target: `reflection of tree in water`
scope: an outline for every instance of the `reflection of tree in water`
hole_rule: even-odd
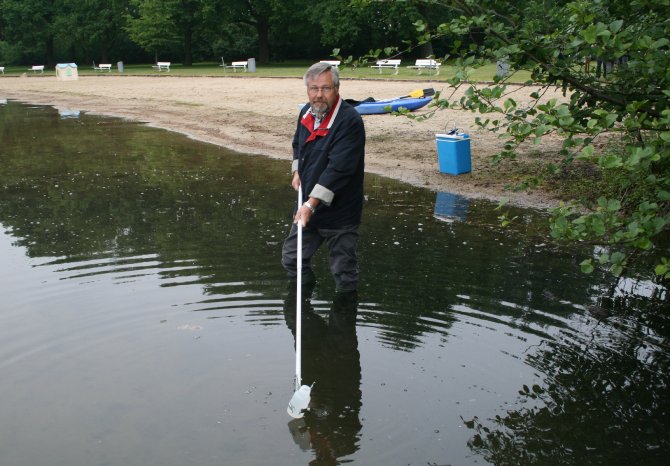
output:
[[[670,316],[663,312],[663,302],[627,296],[608,299],[608,305],[591,310],[593,318],[586,320],[593,327],[590,335],[563,331],[556,341],[545,344],[528,357],[528,363],[547,376],[544,386],[521,387],[520,397],[529,407],[509,411],[503,416],[495,416],[493,427],[476,418],[465,423],[477,432],[469,442],[470,448],[496,465],[543,465],[560,464],[593,465],[666,464],[670,449],[670,349],[668,345]]]
[[[357,293],[336,293],[327,318],[315,313],[308,298],[303,302],[302,313],[302,384],[313,385],[311,396],[310,408],[303,418],[290,421],[289,428],[296,442],[305,450],[311,447],[316,458],[310,464],[321,465],[339,465],[339,459],[357,452],[361,427],[359,416],[361,405],[361,368],[356,329],[358,298]],[[285,302],[285,321],[295,337],[295,293],[290,293]],[[310,296],[309,290],[303,290],[303,296]]]

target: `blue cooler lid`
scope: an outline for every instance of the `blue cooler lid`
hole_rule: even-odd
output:
[[[469,134],[465,133],[440,133],[436,134],[436,139],[445,139],[458,140],[467,139],[469,138]]]

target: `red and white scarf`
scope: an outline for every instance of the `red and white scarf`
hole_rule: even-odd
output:
[[[301,123],[304,126],[310,131],[310,135],[305,142],[309,142],[315,140],[317,136],[326,136],[328,132],[335,120],[341,105],[342,99],[338,96],[337,102],[335,105],[326,115],[321,121],[319,125],[316,129],[314,128],[315,118],[311,111],[311,107],[306,111],[302,118]]]

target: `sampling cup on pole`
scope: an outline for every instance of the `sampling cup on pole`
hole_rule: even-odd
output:
[[[287,413],[294,418],[302,418],[305,410],[307,410],[310,401],[311,387],[306,385],[301,385],[301,345],[302,323],[301,315],[302,311],[302,232],[303,227],[302,220],[299,220],[297,224],[297,280],[296,303],[296,327],[295,346],[296,350],[295,377],[295,392],[288,404]],[[302,203],[302,189],[299,185],[298,194],[298,210]]]

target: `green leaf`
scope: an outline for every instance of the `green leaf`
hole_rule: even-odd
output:
[[[506,112],[509,112],[511,110],[515,109],[517,105],[515,101],[513,99],[509,98],[505,100],[504,104],[504,108]]]
[[[415,26],[417,32],[421,32],[425,31],[426,27],[427,27],[425,23],[421,20],[417,20],[413,25]]]
[[[625,259],[625,254],[619,251],[616,251],[618,252],[614,252],[611,256],[611,259],[612,263],[616,264],[620,264],[624,263]]]
[[[652,43],[651,48],[655,49],[659,49],[665,47],[670,44],[670,40],[666,38],[660,38]]]
[[[637,240],[633,243],[636,248],[644,250],[648,250],[652,248],[653,244],[649,238],[645,237]]]
[[[580,263],[580,267],[582,272],[588,274],[592,273],[594,271],[594,267],[591,259],[586,259]]]
[[[501,197],[499,200],[498,204],[495,208],[495,210],[499,210],[503,207],[508,204],[509,200],[509,198],[505,197]]]
[[[623,24],[623,20],[616,20],[611,23],[610,24],[610,30],[613,32],[619,32]]]
[[[596,25],[591,25],[586,29],[580,32],[585,41],[589,44],[595,44],[597,36],[597,30],[595,26]]]
[[[621,158],[616,156],[610,155],[606,156],[601,158],[601,164],[604,168],[609,169],[618,168],[622,166],[623,164]]]
[[[607,203],[606,209],[610,212],[615,212],[621,209],[621,203],[619,200],[613,199],[609,199]]]
[[[606,230],[605,224],[602,220],[602,219],[598,217],[593,217],[591,227],[594,234],[598,236],[602,236],[605,234]]]

